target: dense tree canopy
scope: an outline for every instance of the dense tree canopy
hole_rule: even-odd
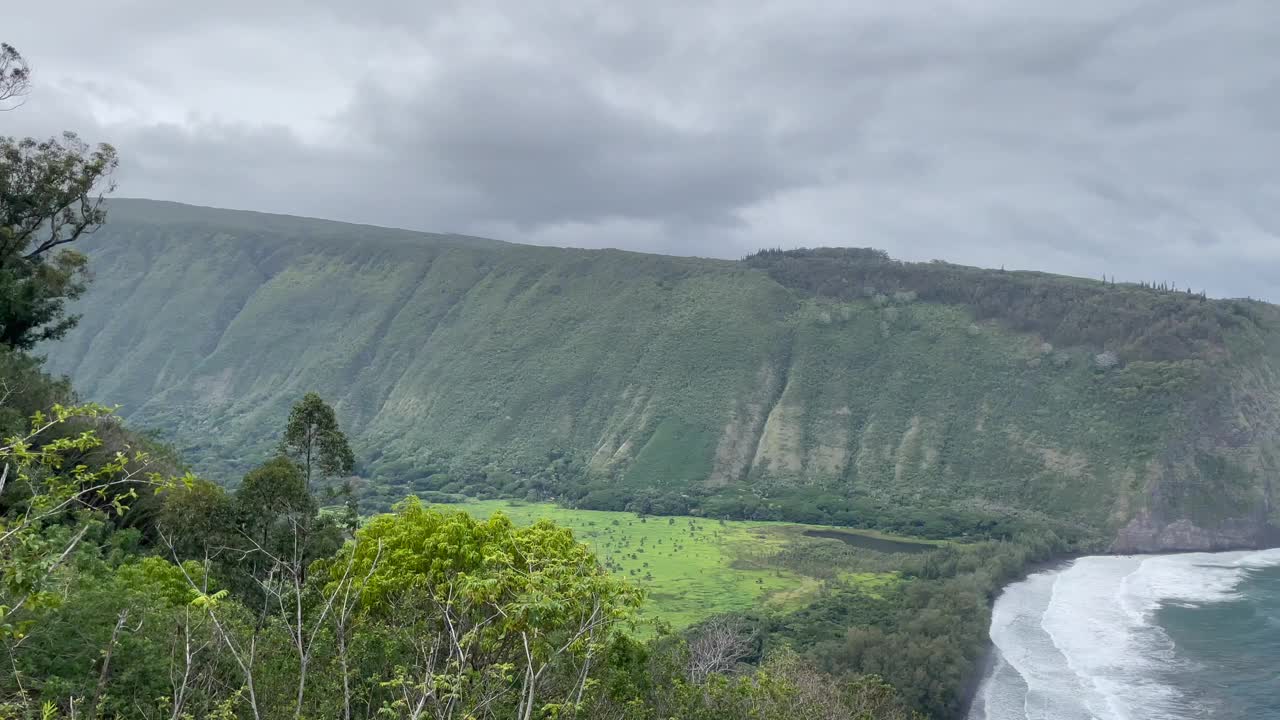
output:
[[[969,306],[977,317],[1001,320],[1016,330],[1035,332],[1056,345],[1084,345],[1112,351],[1127,360],[1182,360],[1212,356],[1222,348],[1226,329],[1256,320],[1248,301],[1209,301],[1202,293],[1168,283],[1121,283],[1080,279],[1035,272],[1006,272],[958,265],[940,261],[924,263],[892,260],[884,251],[867,248],[818,248],[789,250],[764,250],[746,257],[746,264],[765,270],[778,282],[826,298],[871,300],[882,305],[916,300]]]

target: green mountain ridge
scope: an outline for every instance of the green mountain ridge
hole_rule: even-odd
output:
[[[311,390],[332,401],[357,448],[362,493],[373,508],[407,492],[547,496],[586,507],[858,524],[881,523],[922,534],[995,533],[1027,522],[1115,551],[1222,548],[1277,543],[1275,472],[1280,444],[1280,313],[1272,305],[1036,273],[1006,273],[939,263],[900,263],[872,250],[839,249],[763,253],[737,261],[542,247],[150,201],[115,200],[106,226],[84,243],[97,280],[76,308],[82,322],[62,342],[42,348],[51,372],[67,374],[88,399],[118,404],[132,426],[172,428],[171,438],[202,473],[228,483],[266,455],[292,401]]]

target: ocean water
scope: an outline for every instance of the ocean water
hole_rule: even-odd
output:
[[[970,720],[1165,720],[1189,718],[1224,720],[1280,720],[1280,549],[1261,551],[1135,556],[1082,557],[1059,569],[1038,573],[1006,588],[994,606],[991,633],[995,647],[993,665],[978,691],[969,715]]]

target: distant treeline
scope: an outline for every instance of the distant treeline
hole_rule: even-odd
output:
[[[1125,360],[1177,360],[1212,357],[1223,348],[1226,331],[1245,323],[1263,324],[1257,304],[1246,300],[1208,300],[1203,293],[1173,290],[1170,284],[1120,283],[1061,276],[1038,272],[991,270],[936,261],[925,263],[896,261],[883,251],[869,248],[819,248],[790,250],[768,249],[747,256],[745,264],[765,271],[780,284],[819,296],[846,301],[861,299],[884,302],[921,301],[964,305],[972,308],[977,319],[996,319],[1019,331],[1036,333],[1051,343],[1067,346],[1088,346],[1115,352]]]

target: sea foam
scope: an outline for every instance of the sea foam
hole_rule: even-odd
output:
[[[1236,600],[1238,587],[1252,569],[1280,565],[1279,550],[1220,553],[1193,553],[1153,556],[1100,556],[1079,558],[1060,570],[1038,573],[1006,588],[993,608],[991,637],[997,651],[994,666],[976,697],[970,720],[1087,720],[1163,720],[1204,716],[1205,710],[1165,680],[1185,669],[1170,638],[1154,623],[1154,613],[1165,604],[1198,605]]]

